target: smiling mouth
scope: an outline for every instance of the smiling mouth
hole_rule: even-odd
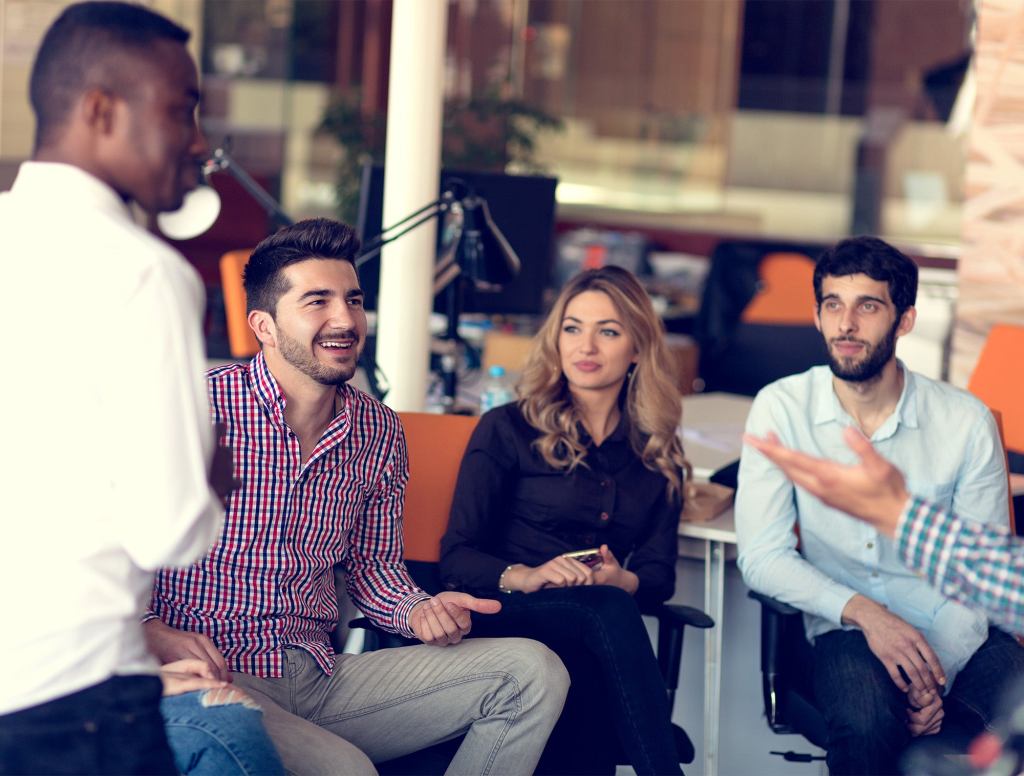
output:
[[[575,364],[576,368],[581,371],[588,372],[592,372],[596,371],[600,368],[600,364],[590,361],[582,361]]]
[[[341,339],[333,339],[320,341],[316,343],[319,347],[333,352],[342,353],[354,349],[357,343],[356,338],[345,338]]]

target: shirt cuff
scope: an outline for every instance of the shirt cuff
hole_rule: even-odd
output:
[[[838,583],[834,582],[827,585],[820,591],[818,601],[813,613],[840,626],[843,626],[842,614],[849,601],[856,595],[856,591]]]
[[[156,619],[160,619],[158,615],[151,610],[147,610],[140,618],[140,623],[143,624]]]
[[[418,638],[413,630],[409,627],[409,619],[412,609],[418,604],[425,600],[429,600],[432,596],[420,590],[409,595],[395,606],[392,617],[392,628],[399,634],[407,638],[413,639]]]

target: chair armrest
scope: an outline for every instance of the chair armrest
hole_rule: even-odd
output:
[[[654,616],[658,619],[657,658],[659,667],[669,692],[670,704],[674,698],[675,692],[678,686],[684,635],[687,626],[705,629],[715,626],[713,619],[699,609],[677,604],[661,604],[643,613]]]
[[[701,610],[693,607],[677,604],[662,604],[653,614],[658,617],[661,627],[681,627],[689,626],[704,629],[714,627],[715,623],[713,619]]]
[[[764,607],[773,612],[783,616],[792,616],[801,614],[800,610],[770,596],[754,591],[748,591],[748,597],[759,602]]]

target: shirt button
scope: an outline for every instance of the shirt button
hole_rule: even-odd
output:
[[[869,550],[874,548],[874,542],[870,541],[866,544],[867,549],[869,549]]]
[[[610,484],[609,480],[606,479],[601,481],[601,486],[607,488]]]
[[[601,521],[608,521],[610,516],[607,512],[602,512],[599,517]]]
[[[97,723],[91,720],[86,720],[83,725],[83,729],[88,733],[95,733],[98,731],[98,727]]]

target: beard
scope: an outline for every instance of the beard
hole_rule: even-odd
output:
[[[354,376],[361,348],[361,344],[356,333],[345,333],[334,336],[319,336],[316,341],[329,340],[351,340],[356,356],[351,365],[332,367],[317,360],[311,351],[278,327],[277,334],[277,347],[283,359],[288,363],[321,385],[330,386],[339,386],[347,382]]]
[[[899,325],[898,319],[884,338],[873,346],[868,342],[850,337],[837,337],[829,341],[828,358],[830,369],[836,377],[847,382],[862,383],[877,379],[886,365],[895,355],[896,332]],[[859,362],[838,358],[833,353],[832,344],[846,341],[864,345],[866,356]]]

